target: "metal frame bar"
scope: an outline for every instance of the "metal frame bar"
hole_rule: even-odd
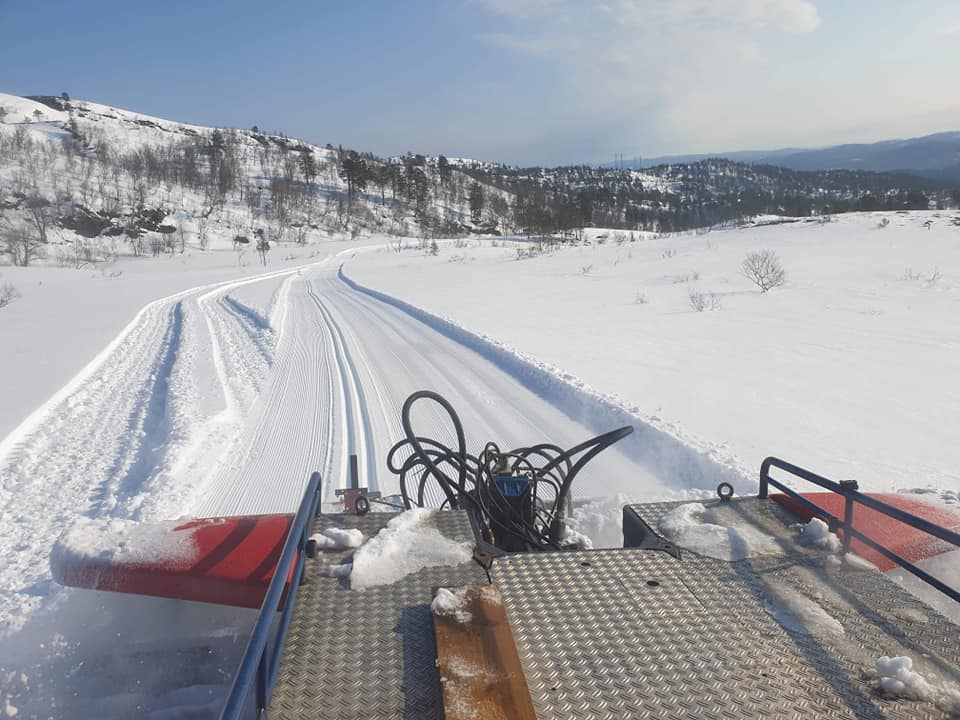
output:
[[[291,619],[299,586],[303,575],[306,556],[305,547],[311,528],[311,520],[316,517],[320,504],[321,474],[313,472],[283,548],[281,555],[226,701],[219,716],[220,720],[237,720],[244,712],[252,683],[255,687],[256,718],[265,718],[279,668],[284,639]],[[283,598],[287,578],[293,568],[284,606],[275,632],[271,633],[275,615]]]
[[[842,545],[844,554],[849,551],[851,541],[855,537],[920,579],[954,600],[960,603],[960,592],[919,568],[853,527],[854,506],[858,504],[868,507],[896,520],[960,548],[960,534],[939,526],[924,519],[859,492],[854,484],[838,483],[775,457],[768,457],[761,464],[759,498],[766,499],[769,495],[769,486],[772,485],[799,502],[819,516],[827,518],[831,530],[844,529],[844,536]],[[844,518],[840,519],[770,476],[769,471],[773,466],[845,497]]]

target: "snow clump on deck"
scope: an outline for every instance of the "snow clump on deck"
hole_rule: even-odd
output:
[[[883,656],[874,661],[880,689],[887,695],[891,697],[901,697],[914,700],[932,700],[935,695],[935,689],[923,676],[913,670],[913,660],[907,656],[901,656],[893,657]]]
[[[361,531],[357,529],[326,528],[319,533],[313,534],[309,539],[315,542],[318,549],[331,550],[340,550],[359,547],[363,544],[365,539]]]
[[[792,526],[800,532],[797,541],[800,545],[822,549],[833,553],[838,552],[841,546],[838,537],[830,531],[829,526],[823,520],[814,517],[807,523],[798,523]]]
[[[439,588],[431,604],[431,610],[434,615],[449,617],[460,623],[466,623],[472,621],[472,614],[465,609],[467,587],[457,589]]]
[[[780,549],[774,538],[746,525],[728,526],[704,522],[700,519],[707,511],[702,503],[688,503],[675,508],[662,517],[659,524],[660,531],[668,539],[684,548],[703,555],[726,561],[736,561],[761,555],[780,554]]]
[[[453,566],[470,561],[472,556],[471,544],[452,540],[443,535],[430,521],[437,510],[422,508],[413,508],[402,513],[389,521],[386,527],[354,553],[350,582],[352,590],[390,584],[425,567],[444,566]]]
[[[913,669],[913,660],[907,656],[888,657],[884,655],[875,661],[875,669],[867,672],[874,678],[879,688],[887,697],[931,702],[950,715],[960,713],[960,688],[952,684],[931,682]]]

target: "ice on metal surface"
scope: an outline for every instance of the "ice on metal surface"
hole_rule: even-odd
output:
[[[443,535],[429,520],[439,511],[422,508],[413,508],[393,517],[381,531],[354,553],[350,582],[351,589],[361,589],[389,584],[425,567],[454,566],[469,561],[472,556],[472,544],[455,541]]]
[[[664,515],[660,520],[659,529],[664,536],[682,547],[707,556],[726,561],[736,561],[760,555],[775,555],[781,550],[773,538],[746,524],[730,525],[711,522],[712,515],[702,503],[688,503],[677,507]]]

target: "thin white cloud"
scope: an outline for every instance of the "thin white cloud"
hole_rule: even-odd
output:
[[[706,135],[720,138],[716,125],[724,121],[724,105],[729,106],[739,87],[737,78],[763,64],[764,57],[757,42],[778,33],[792,35],[810,33],[820,25],[820,16],[814,3],[803,0],[473,0],[508,21],[505,31],[483,35],[490,44],[546,59],[560,66],[571,96],[566,101],[605,115],[621,117],[627,141],[666,142],[690,135],[704,137],[704,125],[714,125]],[[706,121],[703,113],[719,113]]]

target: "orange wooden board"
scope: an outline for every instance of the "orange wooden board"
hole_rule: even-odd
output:
[[[479,585],[465,588],[461,612],[454,614],[434,614],[434,625],[446,720],[536,720],[536,715],[498,587],[494,585]]]

